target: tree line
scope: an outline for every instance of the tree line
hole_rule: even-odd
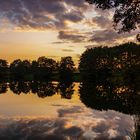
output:
[[[61,98],[70,99],[71,99],[74,92],[74,83],[69,81],[53,83],[54,82],[42,81],[38,80],[34,81],[16,80],[12,80],[7,83],[7,81],[0,81],[0,94],[8,93],[7,92],[8,88],[15,94],[19,95],[22,94],[27,94],[31,93],[36,95],[40,98],[44,98],[52,96],[56,94],[60,94]]]
[[[81,55],[78,68],[80,73],[80,78],[85,81],[85,80],[97,82],[102,82],[106,81],[106,83],[110,83],[115,82],[115,84],[120,84],[120,81],[123,81],[129,84],[128,81],[133,81],[133,83],[140,83],[140,77],[138,76],[140,71],[140,45],[135,43],[130,42],[132,43],[127,43],[116,46],[110,48],[106,46],[105,47],[101,46],[88,49]],[[36,60],[31,61],[27,60],[22,60],[18,59],[13,61],[10,65],[7,64],[9,63],[5,60],[0,59],[0,76],[3,77],[6,75],[10,75],[10,77],[13,77],[18,79],[25,78],[34,80],[37,79],[51,79],[52,77],[59,76],[59,79],[64,80],[73,79],[75,69],[75,65],[74,62],[70,56],[66,56],[68,57],[62,57],[60,62],[56,62],[55,60],[45,57],[40,57]]]
[[[110,48],[106,47],[96,47],[91,49],[87,49],[81,56],[79,66],[79,68],[83,81],[88,81],[96,83],[107,83],[111,86],[112,83],[117,85],[124,84],[124,83],[127,84],[133,83],[135,87],[136,84],[140,84],[140,78],[139,74],[140,70],[140,46],[139,44],[131,43],[126,43],[121,45]]]
[[[40,57],[36,60],[31,61],[29,60],[23,60],[19,59],[15,60],[11,63],[8,66],[8,62],[6,60],[0,59],[0,76],[2,77],[9,76],[18,79],[24,78],[31,79],[48,79],[48,80],[52,77],[56,75],[56,74],[59,75],[59,79],[63,79],[66,77],[68,78],[66,79],[71,79],[73,74],[73,72],[75,68],[74,61],[73,63],[72,57],[68,56],[66,57],[62,57],[60,62],[58,62],[52,59],[48,58],[44,56],[43,56],[41,57]]]

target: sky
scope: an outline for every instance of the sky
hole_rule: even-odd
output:
[[[88,48],[103,45],[111,46],[122,43],[130,41],[135,41],[135,36],[138,31],[133,31],[129,33],[118,34],[114,29],[112,20],[114,11],[112,10],[110,11],[98,9],[93,5],[90,5],[83,0],[0,0],[0,58],[8,60],[8,62],[11,62],[15,59],[29,59],[31,60],[36,59],[41,56],[45,56],[59,61],[61,57],[68,56],[72,56],[76,64],[78,64],[79,58],[82,53]]]

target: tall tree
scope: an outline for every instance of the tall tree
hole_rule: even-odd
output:
[[[140,45],[138,45],[134,43],[126,43],[124,44],[110,48],[104,47],[98,47],[90,49],[88,49],[82,54],[80,59],[79,68],[82,78],[86,80],[91,80],[96,82],[100,81],[110,81],[110,77],[112,77],[112,75],[117,75],[121,77],[127,74],[124,73],[131,74],[136,72],[138,73],[140,65]],[[139,81],[138,78],[138,76],[134,76],[134,74],[132,75],[138,79],[135,81]]]
[[[73,62],[72,57],[68,56],[69,57],[62,57],[59,65],[59,70],[60,80],[72,80],[73,73],[75,68],[74,67],[74,60]]]
[[[32,64],[32,67],[35,67],[36,71],[37,77],[44,78],[50,78],[52,76],[53,72],[57,70],[57,64],[55,60],[48,58],[47,58],[43,56],[41,57],[39,57],[36,63],[35,60]]]
[[[4,76],[7,72],[8,68],[8,62],[6,60],[0,59],[0,76]]]
[[[10,70],[11,74],[15,76],[17,78],[24,78],[24,76],[29,74],[30,73],[31,65],[29,61],[27,60],[23,60],[23,61],[19,59],[15,60],[10,64]]]

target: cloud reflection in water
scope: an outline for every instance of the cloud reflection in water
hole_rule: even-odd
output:
[[[16,118],[5,118],[1,117],[0,122],[0,139],[4,140],[9,140],[13,139],[16,140],[23,139],[28,140],[37,139],[58,140],[91,140],[95,139],[96,140],[123,140],[128,138],[131,134],[134,128],[134,123],[132,117],[111,110],[107,111],[102,111],[102,112],[86,108],[87,107],[79,106],[73,106],[69,107],[63,108],[58,109],[58,116],[53,118],[49,118],[45,117],[39,118],[39,117],[31,119],[30,117]]]

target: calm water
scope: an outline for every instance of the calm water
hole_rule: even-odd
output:
[[[118,92],[117,95],[107,94],[103,91],[101,86],[96,86],[96,91],[94,87],[89,84],[85,85],[81,85],[80,83],[61,83],[53,82],[49,83],[36,81],[32,82],[17,82],[13,81],[9,83],[5,82],[0,82],[0,140],[39,140],[43,139],[48,140],[110,140],[122,140],[139,139],[140,129],[139,123],[140,119],[139,114],[139,94],[132,96],[131,94],[123,93]],[[97,93],[97,89],[99,89],[103,92]],[[120,89],[123,91],[125,89]]]

